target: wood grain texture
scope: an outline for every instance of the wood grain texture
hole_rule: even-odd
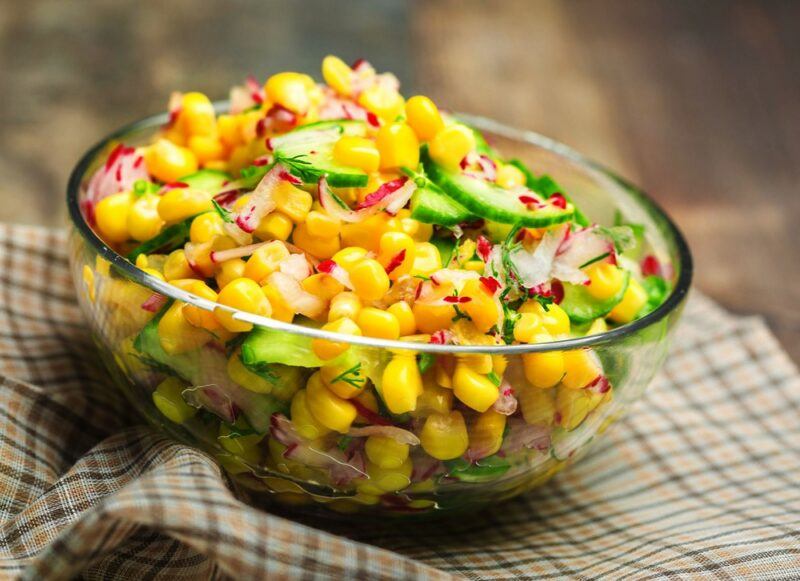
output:
[[[63,191],[70,168],[87,147],[116,126],[163,108],[171,89],[199,89],[219,99],[248,72],[263,77],[273,70],[296,69],[317,73],[321,57],[330,51],[349,59],[365,55],[382,69],[394,70],[408,87],[424,92],[449,108],[487,115],[558,138],[645,187],[671,214],[686,233],[696,257],[697,286],[736,312],[764,314],[791,354],[800,361],[800,133],[800,1],[653,0],[419,0],[413,3],[391,0],[208,0],[81,0],[0,0],[0,221],[64,225]]]

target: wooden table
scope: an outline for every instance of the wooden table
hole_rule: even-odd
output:
[[[61,200],[69,168],[85,148],[115,126],[164,107],[171,88],[200,89],[217,98],[248,72],[263,76],[289,67],[316,73],[321,56],[331,51],[349,59],[364,55],[382,69],[394,70],[408,86],[454,109],[487,115],[557,138],[613,168],[651,192],[683,228],[695,253],[697,286],[734,311],[764,315],[795,360],[800,360],[800,193],[800,2],[697,0],[500,1],[422,0],[408,4],[391,0],[355,1],[126,2],[37,0],[0,0],[0,184],[0,220],[59,225],[66,219]]]

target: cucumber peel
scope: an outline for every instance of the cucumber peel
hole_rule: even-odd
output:
[[[518,159],[512,159],[508,163],[518,169],[524,174],[526,181],[526,187],[541,195],[547,199],[555,193],[561,193],[568,202],[572,203],[571,199],[566,195],[561,187],[551,176],[544,174],[537,178],[525,164]],[[581,226],[589,226],[592,222],[575,206],[573,221]]]
[[[202,169],[181,178],[177,181],[183,183],[194,189],[198,189],[213,193],[217,193],[222,188],[224,184],[232,179],[230,175],[224,171],[208,169]]]
[[[424,175],[407,168],[401,170],[416,183],[417,187],[410,201],[411,217],[421,222],[444,226],[453,226],[476,219],[474,215],[465,208],[442,191],[438,186]]]
[[[630,281],[630,273],[625,270],[623,284],[618,292],[608,299],[600,300],[592,296],[588,291],[586,286],[566,283],[563,284],[564,292],[564,297],[559,306],[566,312],[572,322],[579,325],[607,315],[622,299]]]

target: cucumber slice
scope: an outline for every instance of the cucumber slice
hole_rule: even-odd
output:
[[[252,366],[275,363],[293,366],[311,368],[320,366],[324,364],[314,353],[311,347],[312,338],[263,327],[255,327],[247,336],[242,344],[241,353],[242,361],[245,366]]]
[[[191,188],[203,190],[212,193],[216,193],[222,188],[224,183],[232,179],[228,173],[219,170],[203,169],[183,177],[177,181],[188,184]]]
[[[530,210],[511,193],[491,183],[444,168],[432,162],[423,147],[423,160],[427,174],[443,191],[477,216],[505,224],[516,224],[527,227],[544,227],[565,222],[571,219],[574,213],[574,208],[571,203],[564,209],[553,207],[536,210]]]
[[[623,284],[617,294],[605,300],[599,300],[588,293],[586,286],[564,283],[564,297],[559,306],[566,312],[573,323],[580,324],[590,322],[597,318],[607,315],[622,299],[628,286],[630,278],[630,273],[625,271]]]
[[[572,203],[572,201],[564,192],[560,185],[548,175],[544,174],[537,178],[524,163],[517,159],[512,159],[508,163],[521,171],[525,175],[526,181],[526,187],[547,198],[558,192],[562,194],[568,202]],[[573,221],[582,226],[588,226],[592,222],[575,206]]]
[[[430,243],[437,247],[440,257],[442,268],[447,268],[451,260],[457,246],[457,241],[451,236],[435,236],[430,239]]]
[[[411,217],[422,222],[432,224],[444,226],[452,226],[476,219],[473,215],[465,208],[447,195],[427,177],[408,168],[402,168],[403,173],[410,177],[417,185],[417,189],[412,196],[410,204]]]
[[[315,184],[323,175],[327,176],[328,184],[332,187],[362,187],[368,184],[368,176],[362,170],[337,163],[333,156],[334,145],[342,135],[366,136],[366,126],[362,121],[347,120],[319,122],[303,126],[279,137],[270,139],[270,145],[274,152],[276,161],[283,163],[292,174],[301,179],[304,183]]]
[[[490,481],[498,478],[507,472],[511,467],[510,461],[495,455],[478,460],[473,464],[461,458],[445,462],[448,472],[448,476],[455,478],[463,482],[469,482],[473,483]]]
[[[153,238],[144,242],[133,249],[127,256],[129,262],[135,262],[138,256],[142,254],[151,254],[159,251],[163,253],[172,251],[184,245],[189,238],[191,224],[196,215],[172,225],[166,228]]]

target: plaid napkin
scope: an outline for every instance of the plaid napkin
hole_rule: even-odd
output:
[[[40,579],[168,578],[175,579],[292,577],[345,579],[453,578],[707,578],[797,579],[800,575],[800,375],[759,318],[734,318],[697,293],[691,300],[665,369],[630,416],[596,446],[594,453],[541,489],[480,514],[425,524],[397,523],[388,525],[303,522],[254,509],[235,497],[217,465],[206,455],[170,440],[134,418],[100,366],[74,297],[65,261],[63,234],[34,227],[0,226],[0,576]]]

